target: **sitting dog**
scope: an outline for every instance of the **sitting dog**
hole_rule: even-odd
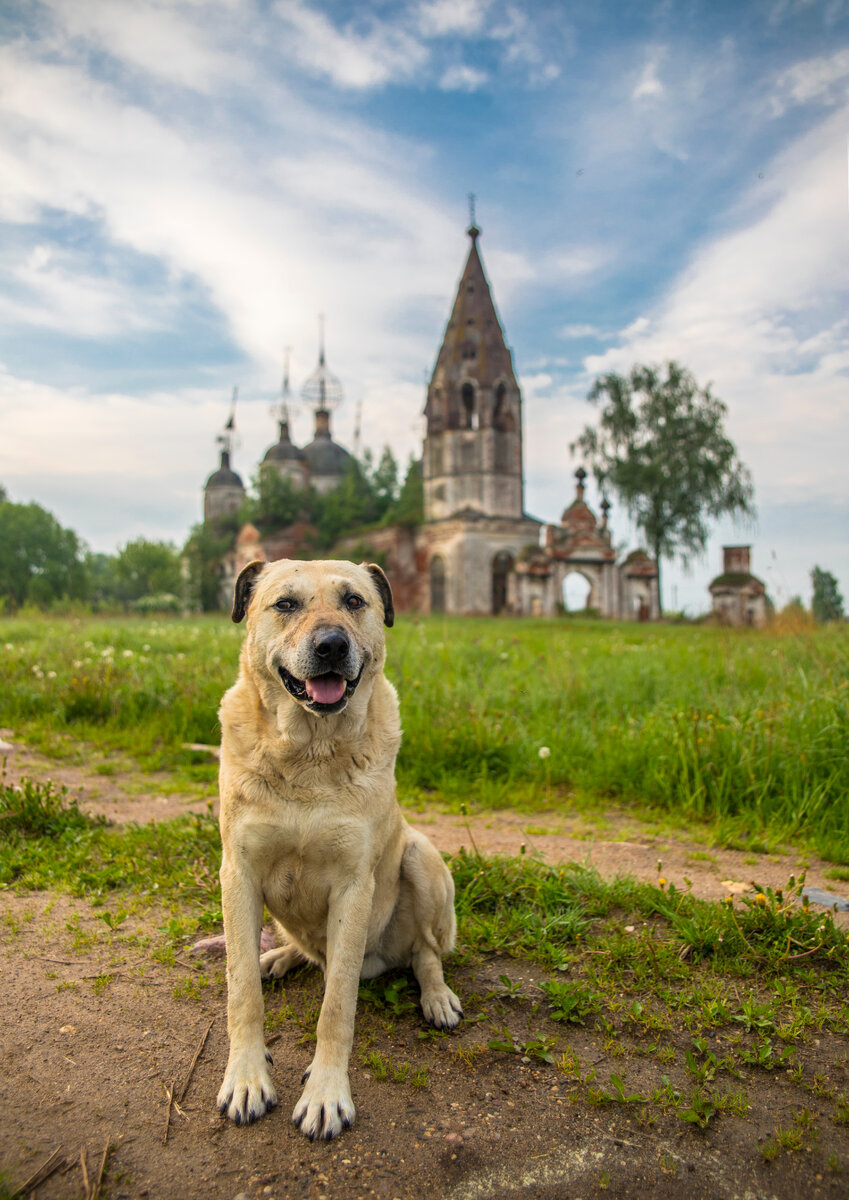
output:
[[[355,1119],[348,1074],[359,982],[391,968],[411,966],[420,985],[423,1015],[438,1028],[454,1028],[462,1016],[460,1000],[444,982],[441,958],[453,948],[456,928],[453,879],[433,844],[406,824],[396,800],[394,767],[401,736],[397,695],[383,673],[385,650],[383,626],[395,622],[391,589],[379,566],[338,562],[283,562],[247,564],[237,579],[232,617],[238,623],[247,613],[247,635],[241,652],[239,677],[221,703],[220,822],[223,851],[221,871],[222,901],[227,954],[229,1059],[217,1106],[238,1124],[255,1121],[277,1103],[264,1040],[262,978],[280,978],[294,965],[310,960],[325,972],[325,991],[317,1028],[317,1047],[291,1120],[310,1138],[332,1139]],[[280,944],[260,955],[258,950],[264,903],[273,917]]]

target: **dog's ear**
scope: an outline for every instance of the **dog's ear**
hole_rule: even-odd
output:
[[[360,564],[369,572],[380,596],[384,610],[384,624],[391,628],[394,623],[394,608],[391,588],[384,572],[377,564],[371,563]]]
[[[265,561],[255,560],[246,565],[239,574],[235,586],[232,614],[231,614],[233,622],[238,623],[244,618],[249,604],[251,593],[258,575],[266,565]]]

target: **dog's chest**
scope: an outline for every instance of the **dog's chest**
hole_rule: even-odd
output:
[[[326,812],[284,813],[273,823],[252,823],[241,830],[241,848],[256,869],[268,909],[280,918],[305,909],[312,912],[326,908],[329,895],[334,886],[372,871],[378,854],[374,831],[362,821]]]

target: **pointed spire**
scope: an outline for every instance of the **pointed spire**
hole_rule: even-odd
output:
[[[474,222],[467,230],[471,243],[431,382],[432,389],[438,377],[442,379],[455,378],[458,383],[465,377],[472,377],[480,387],[490,387],[501,381],[518,390],[511,358],[494,304],[477,243],[481,231]],[[469,213],[474,216],[473,203]]]

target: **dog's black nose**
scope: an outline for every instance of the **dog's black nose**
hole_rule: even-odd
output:
[[[348,637],[342,632],[337,630],[326,630],[317,635],[314,644],[316,656],[329,664],[334,664],[345,658],[349,651],[350,645]]]

